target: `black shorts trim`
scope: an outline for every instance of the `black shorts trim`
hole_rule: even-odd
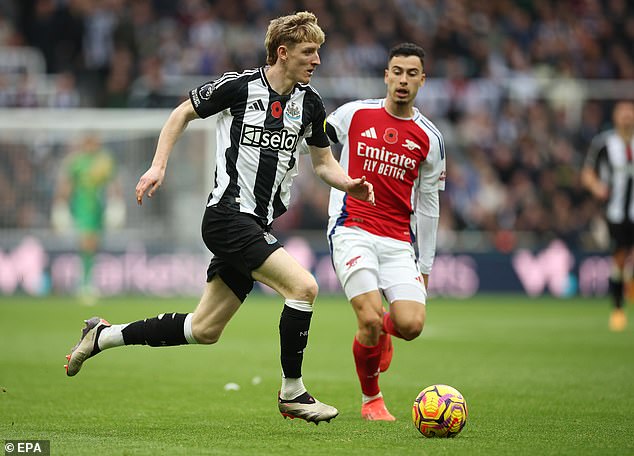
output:
[[[252,215],[235,211],[226,207],[217,205],[207,207],[202,221],[202,236],[206,246],[214,255],[207,270],[207,281],[210,282],[215,275],[219,275],[242,302],[252,289],[254,281],[251,275],[252,271],[260,267],[271,254],[282,246],[269,231],[269,227],[259,219]]]
[[[634,247],[634,223],[630,221],[626,221],[621,223],[608,223],[608,227],[613,247],[617,249],[622,248],[630,248]]]

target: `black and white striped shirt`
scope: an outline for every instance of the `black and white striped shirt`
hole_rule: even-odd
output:
[[[609,223],[622,223],[627,221],[634,222],[634,160],[632,156],[634,149],[634,138],[631,139],[629,145],[613,130],[608,130],[596,136],[591,143],[586,159],[586,166],[593,168],[601,180],[609,186],[609,198],[606,209],[606,217]]]
[[[327,147],[329,142],[324,130],[325,108],[319,95],[310,85],[296,84],[290,95],[280,95],[272,89],[265,75],[265,67],[238,72],[227,72],[218,79],[204,84],[190,91],[189,96],[195,110],[202,119],[217,114],[216,157],[216,171],[214,187],[208,202],[208,206],[219,204],[241,212],[255,215],[268,225],[287,210],[290,199],[290,190],[293,178],[298,174],[297,145],[303,137],[308,144],[320,147]]]

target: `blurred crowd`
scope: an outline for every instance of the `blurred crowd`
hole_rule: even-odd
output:
[[[580,81],[634,81],[634,3],[627,0],[487,0],[232,0],[4,0],[0,2],[0,46],[6,48],[35,47],[43,54],[46,72],[55,82],[43,99],[35,88],[36,78],[24,71],[0,71],[0,107],[125,107],[170,108],[187,94],[173,91],[183,78],[201,76],[201,82],[223,73],[262,65],[265,59],[262,39],[271,18],[294,11],[313,10],[328,38],[321,51],[322,63],[313,82],[319,88],[319,77],[382,77],[388,49],[400,41],[415,41],[427,50],[426,70],[430,81],[420,95],[419,108],[443,130],[449,155],[448,176],[441,221],[441,247],[453,244],[453,233],[473,231],[485,234],[477,240],[505,251],[516,247],[524,238],[542,244],[553,238],[563,239],[572,247],[591,247],[599,241],[601,230],[593,228],[600,209],[579,186],[579,169],[591,137],[610,125],[610,112],[614,99],[588,90]],[[298,182],[293,210],[279,222],[285,228],[323,228],[327,210],[327,188],[309,178]],[[339,95],[325,98],[327,111],[348,100]],[[381,97],[384,91],[364,96]],[[516,233],[530,233],[520,240]]]

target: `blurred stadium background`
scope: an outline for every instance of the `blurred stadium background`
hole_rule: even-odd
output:
[[[85,132],[96,132],[115,156],[126,208],[125,223],[108,231],[95,268],[95,286],[104,294],[198,295],[209,258],[199,236],[199,223],[213,176],[214,121],[194,121],[172,155],[165,184],[155,198],[137,209],[133,189],[152,157],[159,129],[171,110],[190,89],[227,71],[259,66],[264,62],[263,39],[270,18],[305,8],[315,12],[328,37],[321,54],[323,61],[313,80],[330,111],[343,102],[358,98],[383,97],[385,92],[382,76],[388,48],[400,41],[414,41],[425,47],[427,81],[417,106],[443,130],[449,156],[447,190],[443,195],[438,255],[430,283],[432,294],[466,298],[480,292],[510,292],[564,296],[604,296],[609,272],[606,231],[599,207],[580,186],[579,170],[591,137],[611,124],[610,112],[615,100],[634,97],[634,3],[624,0],[511,1],[393,0],[232,0],[1,0],[0,5],[0,296],[16,294],[44,295],[72,293],[81,271],[74,232],[58,232],[51,228],[51,203],[61,160]],[[316,179],[305,159],[295,186],[293,208],[273,226],[288,248],[316,274],[323,293],[340,291],[328,257],[324,231],[327,218],[327,188]]]

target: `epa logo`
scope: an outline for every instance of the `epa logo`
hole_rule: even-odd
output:
[[[25,454],[50,455],[50,441],[46,440],[7,440],[5,443],[5,455],[20,454]]]
[[[247,146],[252,146],[277,150],[294,151],[299,140],[299,136],[284,129],[275,131],[267,130],[262,127],[244,124],[242,128],[240,144]]]

